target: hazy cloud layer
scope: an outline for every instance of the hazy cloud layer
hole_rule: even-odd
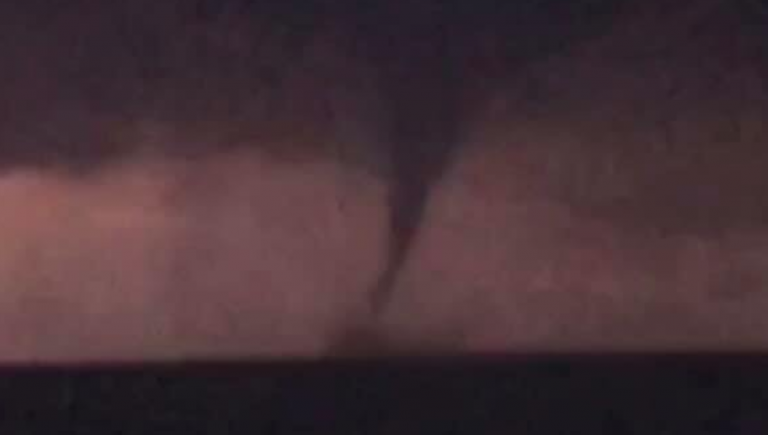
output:
[[[0,278],[3,304],[0,319],[0,358],[178,357],[191,354],[314,353],[322,350],[325,338],[342,324],[375,274],[380,249],[381,189],[369,180],[340,179],[334,166],[283,167],[245,154],[198,164],[176,166],[166,162],[131,162],[84,183],[37,172],[12,173],[0,180],[0,197],[3,203]]]

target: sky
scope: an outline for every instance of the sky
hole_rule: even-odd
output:
[[[653,2],[567,1],[446,3],[454,10],[436,9],[439,2],[365,3],[79,1],[5,3],[0,11],[0,54],[9,66],[0,72],[0,316],[0,360],[182,359],[208,357],[327,356],[336,352],[338,337],[359,329],[370,332],[374,350],[412,352],[529,351],[539,349],[707,348],[766,346],[763,323],[768,277],[766,234],[764,116],[766,101],[764,31],[746,3],[709,1]],[[409,171],[428,176],[420,225],[382,320],[367,318],[366,301],[387,260],[391,180],[396,168],[416,161]],[[397,128],[408,133],[393,142]]]
[[[134,149],[130,139],[118,136],[112,127],[94,128],[91,119],[98,116],[101,125],[148,117],[150,111],[164,122],[212,122],[218,118],[251,125],[270,121],[262,107],[278,97],[281,80],[313,42],[329,33],[347,54],[385,77],[381,80],[396,111],[409,110],[427,112],[443,106],[457,106],[447,98],[466,82],[510,73],[537,56],[545,56],[579,35],[600,32],[615,0],[593,0],[584,6],[561,0],[513,3],[487,0],[469,7],[459,2],[416,1],[407,3],[355,2],[177,1],[159,3],[140,0],[111,4],[90,0],[71,2],[8,2],[3,31],[4,50],[14,65],[5,72],[3,93],[16,96],[6,100],[3,134],[11,137],[4,160],[81,167],[97,165],[104,159]],[[241,125],[237,135],[258,134]],[[162,152],[187,152],[168,145]],[[455,78],[436,84],[446,74]]]

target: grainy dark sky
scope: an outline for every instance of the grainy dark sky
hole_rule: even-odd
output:
[[[3,7],[0,42],[5,59],[0,127],[4,164],[26,161],[42,163],[63,162],[86,166],[128,146],[104,131],[153,111],[163,116],[191,120],[232,116],[235,111],[246,121],[260,116],[248,108],[280,80],[285,65],[294,62],[304,43],[329,29],[351,51],[389,77],[395,108],[415,107],[413,113],[424,112],[428,106],[455,106],[452,95],[483,77],[505,75],[514,67],[537,56],[543,56],[588,34],[605,30],[607,20],[619,0],[547,1],[513,2],[498,1],[468,2],[442,2],[427,0],[395,2],[267,1],[166,1],[131,0],[119,3],[84,0],[65,2],[7,2]]]

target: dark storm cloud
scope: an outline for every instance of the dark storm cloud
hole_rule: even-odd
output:
[[[20,163],[89,166],[111,156],[122,154],[137,145],[132,135],[141,121],[154,120],[180,130],[202,124],[221,138],[219,147],[237,141],[238,137],[226,137],[228,133],[258,128],[266,122],[263,105],[280,86],[280,79],[289,65],[297,62],[312,30],[304,15],[278,7],[249,10],[224,3],[213,10],[213,3],[175,1],[165,2],[103,2],[80,0],[72,2],[32,2],[14,7],[6,6],[1,42],[4,65],[2,76],[3,107],[0,122],[4,165]],[[171,147],[163,152],[185,153],[191,151]],[[310,21],[317,18],[307,10]]]
[[[599,2],[576,7],[565,1],[532,2],[526,5],[486,1],[472,6],[423,0],[404,4],[312,1],[302,2],[194,1],[147,1],[107,2],[80,0],[69,2],[10,2],[4,6],[1,39],[4,66],[0,85],[3,96],[0,129],[3,163],[57,163],[87,167],[136,145],[130,136],[138,120],[153,118],[182,130],[193,124],[208,126],[205,130],[221,137],[220,142],[245,142],[267,128],[281,108],[281,88],[289,67],[301,62],[306,47],[325,33],[336,33],[338,41],[354,56],[377,71],[384,94],[393,96],[391,111],[403,114],[393,122],[398,126],[420,116],[440,110],[457,112],[459,104],[452,95],[463,91],[501,60],[546,53],[591,25],[601,14],[586,13]],[[436,138],[456,122],[457,114],[445,114],[425,128]],[[173,153],[187,151],[168,146]],[[265,141],[250,140],[251,147]],[[569,17],[576,10],[579,20]],[[474,56],[484,52],[486,59]]]

